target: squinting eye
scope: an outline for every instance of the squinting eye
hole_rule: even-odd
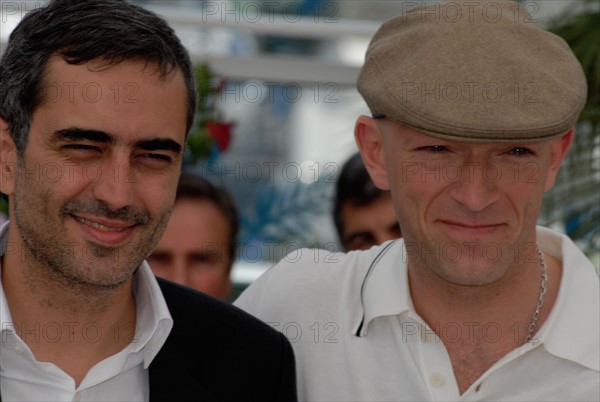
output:
[[[67,144],[69,145],[64,145],[64,149],[70,150],[81,151],[94,151],[98,150],[98,148],[94,146],[87,145],[81,144]]]
[[[421,147],[420,149],[425,151],[437,153],[446,151],[448,147],[439,145],[432,145],[434,146],[429,146]]]
[[[528,155],[533,153],[530,149],[523,147],[517,147],[510,150],[511,155],[512,154],[518,156]]]
[[[142,154],[138,155],[138,157],[151,159],[152,160],[158,161],[171,162],[172,158],[169,156],[164,154],[152,153],[145,153],[147,154]]]
[[[71,157],[76,158],[86,158],[95,157],[101,154],[101,149],[95,146],[88,145],[82,144],[65,144],[62,148],[65,153]]]
[[[191,258],[193,262],[197,264],[206,263],[210,262],[211,258],[207,255],[201,254],[197,254],[199,255],[195,255]]]
[[[150,264],[161,265],[167,264],[170,263],[171,258],[172,257],[167,254],[163,253],[152,253],[147,259]]]

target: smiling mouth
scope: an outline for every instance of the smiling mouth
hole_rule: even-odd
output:
[[[483,224],[475,225],[456,222],[448,221],[442,221],[445,223],[450,225],[457,226],[469,229],[478,229],[494,227],[500,226],[500,224]]]
[[[474,233],[483,234],[490,233],[494,232],[503,226],[503,224],[493,224],[489,223],[483,224],[476,224],[476,225],[451,221],[440,221],[448,227],[462,232],[469,233]]]
[[[78,221],[83,224],[91,227],[97,230],[108,232],[122,232],[126,230],[131,228],[133,226],[119,227],[111,227],[103,225],[102,224],[85,219],[78,216],[73,215],[74,218]]]

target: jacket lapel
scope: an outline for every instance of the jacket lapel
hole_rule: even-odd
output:
[[[174,365],[170,364],[164,364],[166,360],[158,361],[154,360],[149,369],[149,378],[150,402],[180,400],[198,400],[210,402],[217,402],[217,398],[210,392],[202,386],[200,378],[195,378],[188,369],[188,362],[178,362]]]

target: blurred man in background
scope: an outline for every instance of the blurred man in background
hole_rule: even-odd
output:
[[[230,276],[237,244],[236,238],[239,227],[239,221],[237,212],[230,196],[226,190],[216,187],[202,178],[188,173],[182,173],[178,185],[175,205],[167,227],[158,245],[148,260],[153,271],[156,275],[224,300],[231,291],[232,286]]]
[[[389,240],[401,237],[401,230],[395,212],[390,192],[377,188],[371,179],[365,167],[360,153],[355,153],[344,164],[337,182],[333,213],[335,226],[341,243],[345,251],[358,250],[365,250]]]

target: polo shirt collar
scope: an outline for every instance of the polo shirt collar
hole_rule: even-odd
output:
[[[148,264],[144,261],[134,275],[133,290],[136,301],[137,319],[135,336],[136,341],[130,345],[130,353],[137,354],[142,352],[144,368],[148,368],[150,364],[166,341],[173,325],[173,321],[158,283]],[[0,278],[0,317],[1,331],[12,327],[12,317],[8,305],[2,283]],[[0,229],[0,257],[5,254],[8,244],[8,231],[9,223],[7,222]],[[0,265],[0,274],[2,268]]]
[[[597,272],[591,262],[567,236],[538,226],[537,238],[542,250],[563,261],[563,268],[560,289],[554,306],[548,318],[536,336],[548,352],[556,356],[576,362],[584,366],[599,371],[600,340],[600,283]]]
[[[567,236],[543,227],[537,227],[537,239],[542,250],[563,261],[561,284],[557,299],[550,315],[536,336],[538,340],[548,352],[558,357],[570,360],[589,368],[599,371],[600,335],[600,283],[597,272],[589,260]],[[408,283],[406,251],[403,240],[396,240],[384,244],[379,250],[368,269],[361,287],[361,300],[362,314],[357,314],[353,327],[353,334],[360,337],[366,336],[369,323],[376,317],[398,315],[407,311],[414,311]]]
[[[353,334],[360,337],[366,336],[369,324],[373,319],[382,316],[398,315],[413,308],[409,292],[407,272],[405,247],[402,239],[397,239],[383,244],[379,249],[366,274],[361,287],[361,295],[362,315],[357,315],[358,320],[353,325]]]

